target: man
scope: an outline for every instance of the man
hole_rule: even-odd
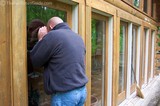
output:
[[[52,95],[51,100],[51,106],[83,106],[84,103],[86,98],[86,88],[85,86],[88,81],[88,80],[85,74],[85,66],[84,62],[85,54],[85,46],[81,37],[77,34],[72,31],[71,30],[66,23],[65,23],[58,17],[52,17],[48,22],[47,27],[43,27],[39,29],[38,36],[39,41],[38,42],[31,51],[30,54],[31,59],[33,66],[38,67],[44,66],[44,84],[45,92],[48,94]]]

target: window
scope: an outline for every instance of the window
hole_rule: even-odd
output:
[[[140,0],[133,0],[134,7],[135,5],[138,9],[140,6]]]
[[[148,12],[147,8],[148,10],[148,5],[147,7],[148,3],[148,0],[144,0],[143,9],[143,10],[146,14]]]
[[[128,33],[127,28],[127,23],[121,22],[120,29],[120,51],[118,52],[120,52],[119,56],[120,54],[119,63],[119,87],[118,91],[119,95],[118,94],[119,98],[118,96],[119,99],[119,101],[118,99],[119,103],[123,101],[125,99],[126,95],[126,66],[127,60],[126,62],[127,58],[127,31]]]
[[[154,0],[152,0],[151,3],[151,15],[153,18],[154,14]]]
[[[132,5],[138,8],[140,8],[141,2],[141,0],[122,0],[125,2],[130,5]]]
[[[58,16],[62,18],[64,22],[68,22],[71,27],[69,20],[71,20],[72,15],[71,14],[72,7],[66,4],[55,2],[53,2],[55,3],[49,6],[51,7],[41,5],[37,5],[29,4],[28,2],[27,9],[27,49],[30,50],[32,49],[38,39],[37,38],[37,32],[35,33],[37,26],[42,26],[46,25],[49,19],[54,16]],[[28,98],[28,102],[29,106],[49,105],[50,105],[50,96],[46,95],[45,91],[44,93],[43,78],[43,68],[38,68],[32,67],[30,62],[28,58],[28,61]],[[31,40],[33,35],[35,35],[35,37],[33,41]],[[32,23],[34,19],[34,23],[31,24],[31,21]],[[37,19],[38,19],[40,20],[37,21]],[[35,20],[36,19],[36,22]]]
[[[147,53],[147,30],[145,27],[144,32],[143,39],[142,50],[143,48],[142,62],[142,68],[141,72],[142,70],[141,75],[141,86],[143,83],[144,85],[145,77],[146,71],[145,73],[146,69],[146,63],[147,59],[146,61],[147,57],[146,59],[147,55],[146,57]]]
[[[36,29],[34,28],[39,24],[41,23],[37,22],[37,21],[41,20],[42,21],[44,25],[46,25],[49,19],[54,16],[58,16],[62,18],[65,23],[67,20],[67,13],[64,11],[59,10],[51,8],[46,7],[41,5],[36,5],[28,4],[27,7],[27,27],[28,25],[27,29],[28,27],[27,32],[28,30],[27,37],[27,46],[28,50],[32,49],[33,46],[36,42],[36,38],[34,42],[32,39],[33,43],[29,42],[31,41],[31,35],[30,31],[31,32]],[[32,24],[29,28],[29,24],[32,23],[30,22],[36,19],[38,19],[34,24],[33,26]],[[35,25],[36,23],[37,25]]]
[[[149,80],[153,75],[153,62],[154,56],[153,58],[154,54],[154,31],[151,31],[151,35],[149,37],[149,45],[150,43],[149,48],[149,54],[148,59],[149,57],[148,64],[149,68],[148,69],[148,82]]]
[[[106,31],[107,27],[106,20],[107,18],[103,16],[93,13],[92,14],[92,42],[91,40],[92,46],[92,56],[91,79],[91,105],[100,106],[104,104],[104,81],[106,76],[104,76],[105,74],[106,67],[105,62],[106,64],[106,59],[105,59],[107,51],[106,46]]]
[[[154,75],[154,69],[155,71],[154,66],[154,62],[155,58],[154,60],[155,48],[155,42],[154,44],[155,40],[155,31],[152,31],[151,42],[152,42],[151,45],[152,43],[151,52],[151,77],[155,76]]]
[[[137,53],[136,55],[137,51],[137,39],[138,31],[138,27],[133,25],[132,34],[132,50],[131,63],[131,92],[132,94],[135,90],[135,85],[136,87],[135,80],[136,80],[134,76],[135,76],[136,72],[136,59]]]

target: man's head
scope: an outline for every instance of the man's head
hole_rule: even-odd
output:
[[[48,32],[52,30],[55,26],[61,23],[63,23],[63,20],[61,18],[57,17],[53,17],[48,21],[47,26],[47,28]]]
[[[35,19],[30,22],[28,27],[27,28],[27,32],[28,30],[27,34],[28,48],[28,49],[32,49],[35,44],[38,40],[38,32],[39,28],[43,27],[44,26],[46,25],[43,23],[44,22],[38,19]]]

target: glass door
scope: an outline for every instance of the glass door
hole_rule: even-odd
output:
[[[118,103],[121,103],[126,97],[126,79],[127,71],[126,73],[127,63],[127,34],[128,32],[127,25],[128,27],[127,23],[123,22],[121,22],[120,27],[120,47],[119,56],[120,54],[119,59],[119,82],[118,97]]]
[[[105,91],[107,91],[105,87],[105,83],[107,80],[106,76],[107,77],[105,73],[106,73],[106,52],[107,54],[106,43],[107,33],[106,33],[108,28],[107,27],[107,21],[108,21],[107,17],[94,13],[92,13],[92,35],[91,39],[92,47],[92,59],[91,76],[91,105],[98,106],[102,106],[104,105]]]
[[[135,81],[136,79],[134,77],[136,73],[136,64],[137,50],[137,39],[138,31],[138,27],[133,25],[132,34],[132,50],[131,63],[131,90],[130,90],[132,94],[135,90],[135,86],[136,87]]]
[[[31,50],[38,40],[37,37],[38,29],[43,26],[46,26],[48,20],[54,16],[57,16],[63,19],[63,21],[68,23],[71,28],[71,20],[72,15],[71,14],[72,10],[72,6],[65,4],[57,2],[42,2],[34,1],[32,2],[28,2],[27,5],[27,47],[28,51]],[[39,68],[33,67],[29,58],[29,55],[27,59],[28,73],[28,102],[29,106],[50,106],[50,96],[49,96],[44,92],[43,79],[43,68]]]

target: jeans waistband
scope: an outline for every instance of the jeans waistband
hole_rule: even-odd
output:
[[[84,86],[79,87],[72,90],[61,92],[57,91],[53,94],[52,95],[58,94],[65,93],[77,90],[82,90],[86,88],[85,84]]]

